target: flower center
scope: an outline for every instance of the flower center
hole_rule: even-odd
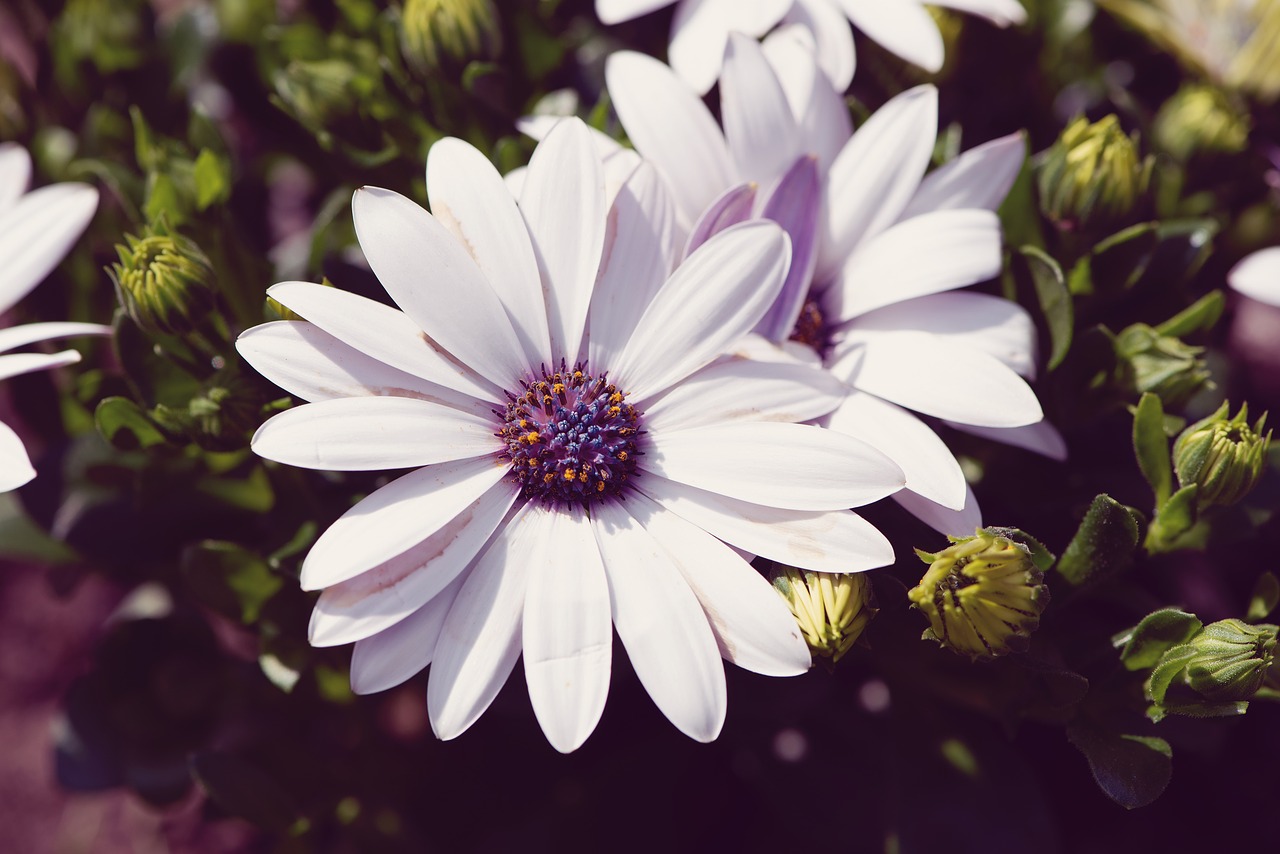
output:
[[[804,302],[789,339],[809,346],[815,350],[820,356],[825,355],[829,344],[829,336],[819,302],[811,297]]]
[[[625,394],[607,380],[607,371],[597,377],[588,372],[585,362],[568,371],[562,360],[560,370],[549,374],[545,367],[520,382],[521,393],[506,392],[509,401],[505,411],[494,410],[504,423],[496,435],[505,441],[506,449],[502,456],[511,461],[513,475],[522,486],[521,497],[554,505],[559,502],[584,505],[619,495],[629,478],[637,474],[637,442],[641,412],[625,401]]]

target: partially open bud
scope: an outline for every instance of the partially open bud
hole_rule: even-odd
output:
[[[200,326],[216,306],[215,272],[208,258],[192,240],[174,233],[162,224],[145,231],[141,237],[125,236],[126,245],[115,246],[121,261],[109,270],[122,306],[139,327],[149,334],[185,335]]]
[[[1124,219],[1134,209],[1147,186],[1151,164],[1139,156],[1136,139],[1124,133],[1116,116],[1111,114],[1093,124],[1082,116],[1071,123],[1038,162],[1038,184],[1042,211],[1062,229],[1077,230],[1092,225],[1105,225]]]
[[[1186,428],[1175,441],[1173,451],[1174,468],[1182,488],[1194,483],[1199,487],[1197,497],[1201,508],[1213,505],[1226,506],[1235,504],[1254,488],[1263,471],[1271,433],[1262,434],[1267,416],[1262,415],[1252,427],[1247,420],[1247,403],[1233,418],[1227,418],[1229,403],[1225,402],[1214,414]]]
[[[1118,354],[1131,368],[1135,389],[1138,394],[1152,392],[1158,395],[1166,407],[1175,408],[1182,406],[1211,379],[1211,374],[1201,356],[1205,348],[1187,345],[1178,338],[1161,334],[1153,327],[1139,323],[1122,330],[1115,341]]]
[[[974,537],[953,539],[953,545],[935,554],[917,550],[917,554],[931,566],[918,585],[907,593],[913,605],[928,617],[930,624],[923,638],[935,640],[957,652],[974,658],[998,656],[1026,649],[1029,636],[1039,625],[1039,617],[1049,602],[1049,592],[1028,548],[1020,543],[979,529]]]
[[[358,110],[359,87],[355,85],[360,72],[351,62],[340,58],[327,58],[313,61],[294,60],[274,74],[273,83],[277,94],[294,115],[309,127],[330,128],[338,121]]]
[[[813,654],[837,662],[852,647],[876,612],[871,586],[865,575],[805,571],[786,566],[778,566],[773,577],[773,585],[786,601],[797,621]]]
[[[1193,84],[1184,86],[1163,104],[1156,117],[1154,127],[1154,140],[1159,147],[1179,160],[1184,161],[1199,153],[1220,154],[1237,154],[1245,149],[1250,128],[1250,120],[1247,112],[1239,108],[1225,92],[1212,86]]]
[[[401,48],[408,63],[421,73],[434,71],[450,64],[463,65],[473,60],[492,60],[501,52],[501,32],[497,10],[491,0],[406,0],[402,15]]]
[[[1250,700],[1263,685],[1273,664],[1277,637],[1277,626],[1264,624],[1254,625],[1235,618],[1209,624],[1186,643],[1168,648],[1146,682],[1147,695],[1154,705],[1150,715],[1158,720],[1166,713],[1196,715],[1240,713],[1230,705]]]
[[[240,374],[234,367],[229,367],[212,376],[203,386],[198,394],[189,400],[185,409],[162,405],[156,407],[150,412],[156,423],[169,434],[186,438],[203,448],[214,451],[228,451],[246,447],[250,432],[260,426],[264,401],[256,383]]]

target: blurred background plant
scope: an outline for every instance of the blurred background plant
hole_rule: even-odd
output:
[[[114,321],[114,355],[73,372],[16,377],[0,387],[5,416],[28,436],[42,476],[0,500],[1,614],[28,633],[54,630],[18,619],[24,601],[103,602],[80,629],[88,648],[62,665],[47,748],[62,793],[125,790],[166,815],[197,801],[203,823],[238,825],[254,851],[388,851],[586,848],[627,828],[624,846],[792,848],[796,837],[777,801],[838,779],[838,809],[807,812],[809,833],[871,850],[1116,850],[1183,842],[1188,811],[1238,817],[1214,824],[1219,848],[1259,833],[1280,740],[1267,700],[1277,697],[1272,614],[1280,594],[1268,557],[1280,548],[1278,461],[1260,418],[1280,401],[1280,312],[1223,292],[1225,272],[1248,252],[1280,240],[1280,60],[1273,53],[1280,3],[1028,0],[1029,24],[1005,30],[940,10],[949,59],[939,76],[943,128],[934,160],[1025,127],[1032,155],[1002,211],[1010,263],[989,289],[1027,307],[1041,332],[1037,391],[1066,442],[1069,465],[935,425],[958,450],[990,521],[1018,526],[977,532],[1019,561],[967,564],[926,527],[887,507],[870,511],[898,548],[898,565],[865,576],[824,579],[770,568],[825,666],[797,680],[769,680],[730,669],[733,709],[721,740],[709,747],[686,743],[662,721],[619,655],[611,700],[596,737],[568,758],[545,746],[517,683],[462,740],[440,744],[428,731],[422,680],[363,699],[347,689],[347,652],[306,645],[311,595],[298,591],[297,567],[316,533],[388,476],[318,473],[266,465],[247,450],[253,429],[290,399],[243,366],[230,342],[247,326],[286,315],[263,294],[272,282],[305,278],[386,300],[355,245],[348,200],[357,185],[385,185],[427,202],[422,168],[429,145],[446,134],[470,140],[505,171],[525,163],[532,146],[513,126],[530,111],[577,112],[617,136],[602,87],[602,58],[618,47],[664,53],[671,10],[603,29],[587,0],[151,0],[18,0],[0,8],[0,135],[32,150],[38,181],[88,180],[103,189],[102,208],[78,250],[17,311],[25,319]],[[847,101],[856,121],[925,75],[858,36],[858,71]],[[1015,597],[1020,618],[1005,622],[983,596]],[[909,546],[922,546],[938,570],[926,586]],[[1208,46],[1189,39],[1198,22],[1213,24]],[[938,605],[940,589],[957,593],[952,611]],[[39,566],[43,592],[22,583]],[[1226,772],[1231,791],[1205,783]],[[956,631],[978,625],[968,647]]]

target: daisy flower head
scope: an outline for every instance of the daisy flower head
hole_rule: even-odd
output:
[[[352,200],[356,230],[364,255],[398,309],[313,283],[278,283],[268,293],[307,321],[269,323],[242,334],[238,350],[263,374],[307,403],[273,417],[256,433],[253,449],[278,462],[327,470],[414,469],[368,495],[323,533],[302,563],[302,587],[321,590],[309,631],[316,646],[354,643],[352,688],[362,694],[400,684],[430,663],[426,705],[437,737],[456,738],[482,715],[521,656],[533,710],[550,743],[566,753],[580,746],[599,721],[609,686],[614,627],[643,686],[673,724],[698,741],[716,738],[727,708],[722,657],[758,673],[790,676],[809,667],[808,650],[784,602],[742,555],[747,553],[811,569],[850,571],[890,563],[893,551],[880,533],[848,509],[896,492],[904,481],[900,467],[864,442],[801,423],[837,406],[843,390],[824,373],[791,361],[745,358],[758,344],[746,339],[779,290],[790,258],[786,235],[772,222],[746,223],[716,235],[671,273],[666,250],[675,216],[653,168],[641,165],[608,206],[603,166],[585,124],[571,118],[558,124],[535,149],[517,200],[483,154],[455,138],[436,143],[426,163],[431,212],[390,191],[363,187]]]
[[[1020,133],[993,140],[926,175],[937,135],[937,90],[920,86],[893,98],[853,134],[847,110],[804,46],[806,33],[786,27],[761,44],[737,33],[729,38],[720,85],[721,124],[673,70],[647,56],[625,52],[612,55],[605,70],[610,97],[630,140],[667,180],[694,245],[727,225],[761,216],[776,220],[790,235],[794,254],[785,284],[756,332],[776,342],[799,342],[853,391],[828,421],[831,427],[866,440],[894,458],[907,474],[907,489],[895,499],[943,533],[962,535],[981,525],[980,513],[955,458],[934,431],[908,410],[1058,458],[1066,451],[1024,378],[1034,372],[1034,327],[1027,313],[1009,300],[956,290],[996,276],[1003,263],[997,209],[1021,168],[1026,143]]]
[[[923,0],[596,0],[596,14],[604,24],[617,24],[676,3],[669,46],[669,61],[679,75],[701,95],[710,90],[720,73],[720,60],[730,33],[738,32],[757,39],[779,25],[799,24],[812,33],[818,63],[839,92],[848,88],[855,70],[854,42],[849,24],[892,53],[934,74],[942,68],[944,57],[943,39]],[[1019,0],[933,0],[931,4],[977,14],[1002,27],[1025,22],[1026,12]]]
[[[97,189],[81,183],[58,183],[27,192],[33,166],[26,149],[12,143],[0,144],[0,317],[10,310],[52,271],[83,232],[96,211],[98,196]],[[84,335],[110,334],[110,328],[95,324],[64,322],[41,322],[0,329],[0,380],[27,373],[76,363],[81,356],[74,349],[53,353],[11,351],[41,342]],[[37,475],[25,448],[14,430],[0,421],[0,492],[10,491],[32,480]]]
[[[1241,260],[1228,274],[1228,284],[1235,290],[1257,301],[1280,307],[1280,246],[1259,250]]]

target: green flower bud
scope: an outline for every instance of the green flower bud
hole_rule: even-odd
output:
[[[1166,407],[1175,408],[1182,406],[1196,393],[1209,384],[1211,374],[1201,356],[1205,349],[1187,345],[1175,337],[1163,335],[1148,325],[1138,323],[1121,331],[1116,340],[1117,353],[1130,366],[1137,395],[1150,391],[1158,395]]]
[[[217,451],[235,450],[247,446],[249,433],[260,425],[264,400],[257,385],[234,368],[227,368],[214,375],[204,384],[199,393],[188,401],[186,408],[159,405],[152,410],[151,414],[156,423],[172,436],[185,438],[208,450]]]
[[[1063,230],[1076,230],[1091,225],[1103,225],[1123,219],[1131,213],[1147,187],[1151,162],[1140,159],[1136,138],[1125,134],[1116,116],[1109,115],[1094,124],[1080,116],[1066,128],[1051,148],[1042,156],[1038,165],[1038,184],[1042,211]]]
[[[1237,619],[1229,619],[1207,625],[1186,643],[1173,646],[1164,653],[1145,684],[1148,699],[1154,703],[1150,715],[1157,720],[1169,713],[1202,716],[1239,713],[1243,711],[1241,704],[1251,699],[1263,685],[1273,664],[1277,638],[1277,626],[1264,624],[1253,625]]]
[[[913,604],[928,617],[930,624],[923,638],[935,640],[957,652],[974,658],[998,656],[1026,649],[1029,636],[1039,625],[1039,617],[1049,602],[1049,593],[1027,547],[1002,536],[996,536],[979,529],[975,537],[953,539],[953,545],[933,555],[917,549],[917,553],[930,567],[917,586],[906,594]]]
[[[1174,468],[1182,488],[1194,483],[1199,486],[1197,497],[1201,508],[1213,505],[1228,506],[1239,501],[1255,486],[1264,469],[1271,433],[1262,434],[1266,419],[1266,413],[1251,427],[1247,420],[1247,404],[1243,405],[1237,415],[1228,419],[1229,403],[1225,402],[1214,414],[1186,428],[1175,441],[1173,451]]]
[[[805,571],[786,566],[778,566],[773,577],[773,585],[784,598],[796,619],[813,654],[829,658],[835,663],[852,647],[877,611],[870,583],[864,575]]]
[[[1184,161],[1199,153],[1237,154],[1245,149],[1251,124],[1248,113],[1240,109],[1226,93],[1214,87],[1194,84],[1184,86],[1163,104],[1155,119],[1154,136],[1156,144],[1179,160]]]
[[[179,336],[189,333],[202,325],[216,306],[216,283],[214,270],[208,258],[193,241],[170,231],[164,224],[147,229],[141,237],[126,235],[126,245],[115,246],[121,261],[109,270],[122,306],[138,326],[149,334],[165,334]]]
[[[350,61],[338,58],[311,61],[293,60],[283,69],[276,71],[273,80],[276,93],[293,114],[308,127],[324,128],[357,111],[359,104],[356,81],[361,73]]]
[[[498,13],[491,0],[406,0],[402,14],[401,47],[407,62],[421,73],[428,73],[452,64],[462,65],[473,60],[491,60],[499,55],[502,43]]]

